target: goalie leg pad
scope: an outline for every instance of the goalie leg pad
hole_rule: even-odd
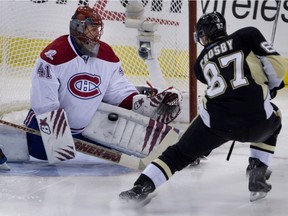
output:
[[[163,140],[167,133],[171,130],[178,130],[166,124],[161,123],[147,117],[134,112],[130,110],[125,109],[115,106],[103,103],[102,102],[90,123],[85,129],[82,134],[83,136],[96,142],[109,147],[137,157],[144,157],[148,156],[153,149]],[[111,113],[118,116],[112,120],[109,117]]]
[[[66,112],[62,109],[61,109],[35,116],[38,122],[41,135],[49,163],[52,164],[62,161],[69,160],[75,158],[76,152],[74,141],[67,121]]]
[[[7,158],[8,162],[21,162],[28,161],[30,158],[28,151],[26,135],[26,133],[18,130],[19,129],[12,128],[8,126],[2,125],[0,125],[0,147]]]

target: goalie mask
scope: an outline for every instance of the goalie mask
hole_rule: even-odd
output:
[[[70,35],[75,39],[79,49],[82,53],[82,54],[87,55],[93,57],[97,56],[99,48],[99,40],[103,33],[103,22],[99,14],[93,9],[87,6],[82,6],[78,7],[75,13],[72,17],[70,23]]]
[[[201,45],[205,46],[214,41],[220,38],[220,37],[227,36],[226,27],[226,21],[223,15],[216,11],[210,13],[202,15],[199,19],[195,27],[194,37],[195,41],[195,42],[199,42]]]

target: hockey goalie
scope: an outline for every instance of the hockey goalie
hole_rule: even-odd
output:
[[[182,97],[180,92],[172,87],[159,92],[157,89],[143,88],[139,90],[125,78],[121,63],[111,47],[100,39],[103,32],[103,22],[97,11],[87,6],[79,6],[70,20],[70,34],[61,36],[48,45],[41,53],[34,67],[32,78],[31,96],[30,100],[31,108],[24,122],[27,127],[41,131],[41,136],[29,133],[22,135],[15,143],[23,143],[22,147],[26,145],[27,154],[41,160],[47,160],[51,163],[75,158],[75,146],[72,138],[80,139],[139,157],[146,157],[161,141],[169,131],[174,130],[168,124],[180,114]],[[10,143],[2,143],[4,153],[0,154],[0,163],[5,164],[6,160],[17,160],[17,155],[14,154],[13,149],[9,148]],[[8,138],[11,130],[5,129],[5,134]]]
[[[41,131],[41,136],[29,133],[21,133],[16,129],[1,127],[0,137],[4,136],[1,143],[6,153],[6,157],[0,149],[0,157],[1,169],[10,169],[6,163],[7,159],[11,161],[19,161],[28,160],[30,155],[41,160],[47,160],[51,164],[66,160],[73,159],[76,153],[73,138],[75,138],[122,152],[126,154],[141,158],[145,158],[161,143],[168,133],[172,133],[177,137],[172,140],[178,140],[179,130],[167,124],[175,119],[178,115],[181,109],[181,94],[173,88],[169,88],[153,96],[146,93],[151,90],[146,87],[140,87],[141,92],[137,93],[132,99],[132,110],[102,102],[99,105],[95,113],[86,127],[79,133],[72,132],[69,126],[69,119],[63,108],[37,115],[32,108],[24,121],[28,127]],[[166,143],[161,145],[166,145],[164,149],[169,146]]]

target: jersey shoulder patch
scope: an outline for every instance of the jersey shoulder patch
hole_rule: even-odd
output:
[[[119,62],[119,58],[116,55],[111,46],[110,46],[106,43],[102,41],[100,41],[100,45],[99,52],[97,58],[102,59],[102,60],[114,63]]]
[[[73,50],[68,40],[68,35],[63,35],[56,39],[45,48],[40,55],[42,59],[53,65],[58,65],[69,61],[77,56],[77,55]]]

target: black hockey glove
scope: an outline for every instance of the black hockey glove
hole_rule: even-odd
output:
[[[277,94],[277,91],[285,87],[284,81],[283,80],[279,86],[274,88],[270,90],[270,93],[271,99],[275,98]]]

